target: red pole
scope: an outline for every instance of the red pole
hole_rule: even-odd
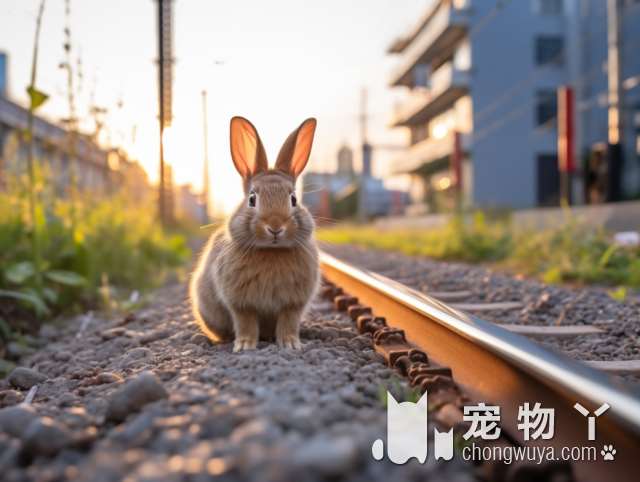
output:
[[[571,204],[571,175],[576,171],[575,158],[575,135],[574,112],[574,95],[573,88],[568,86],[562,86],[558,88],[557,94],[558,114],[558,167],[561,178],[561,198],[566,204]]]

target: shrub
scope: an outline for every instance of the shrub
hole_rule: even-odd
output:
[[[29,222],[28,210],[20,197],[0,193],[0,317],[14,329],[27,330],[36,326],[42,321],[63,312],[97,304],[105,282],[122,290],[142,290],[156,286],[164,281],[167,274],[183,264],[190,256],[185,237],[179,234],[163,232],[154,220],[153,211],[149,205],[133,205],[123,197],[96,200],[86,199],[82,206],[76,207],[75,220],[72,224],[69,202],[59,200],[48,207],[45,215],[39,216],[35,225]],[[34,234],[38,244],[39,255],[34,257]]]

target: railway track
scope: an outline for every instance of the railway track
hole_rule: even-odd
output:
[[[0,381],[0,472],[3,481],[159,481],[224,480],[289,481],[473,480],[512,482],[572,480],[572,472],[578,480],[634,480],[634,456],[638,451],[638,397],[623,386],[623,382],[551,353],[521,336],[466,315],[405,286],[323,255],[323,273],[327,282],[301,325],[302,350],[281,350],[271,342],[259,342],[258,349],[232,354],[232,343],[212,344],[199,330],[191,312],[184,284],[169,285],[153,295],[147,306],[126,316],[84,315],[42,333],[38,351],[18,361],[21,370]],[[542,464],[493,462],[469,463],[457,451],[452,460],[434,460],[430,450],[428,463],[397,464],[373,459],[372,444],[385,434],[387,419],[380,392],[385,388],[404,400],[426,389],[429,402],[429,427],[444,431],[453,426],[457,444],[469,425],[464,419],[464,407],[483,401],[501,406],[501,437],[477,443],[484,448],[592,446],[599,456],[596,462],[546,461]],[[526,401],[555,409],[555,435],[552,440],[525,442],[517,426],[518,406]],[[597,419],[597,441],[587,441],[587,420],[572,407],[576,401],[591,411],[604,400],[611,407]],[[614,462],[604,462],[600,454],[603,444],[615,446]],[[450,303],[481,303],[478,299],[461,298],[459,294]]]
[[[566,474],[571,469],[579,480],[632,480],[640,445],[640,394],[637,390],[602,372],[548,350],[517,333],[465,313],[433,298],[383,276],[361,270],[323,252],[321,262],[325,283],[322,296],[333,301],[338,310],[347,311],[361,333],[371,332],[377,352],[382,354],[389,365],[408,377],[411,384],[422,392],[428,391],[430,400],[435,399],[435,418],[447,427],[464,428],[463,406],[471,401],[498,404],[501,408],[501,425],[504,433],[499,441],[490,444],[512,444],[517,446],[552,447],[559,451],[564,447],[591,445],[597,447],[598,461],[573,462],[569,470],[566,463],[553,463],[530,469],[540,471],[540,478],[549,477],[549,473]],[[526,440],[518,427],[519,406],[537,403],[555,410],[555,434],[551,440]],[[597,421],[597,439],[588,442],[587,421],[575,408],[576,402],[592,412],[606,403],[610,408]],[[615,462],[604,460],[600,453],[602,446],[612,444],[616,449]],[[500,470],[500,464],[487,464],[487,470]],[[498,478],[494,471],[485,476]]]

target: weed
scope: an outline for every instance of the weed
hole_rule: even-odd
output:
[[[535,230],[514,228],[505,218],[490,220],[480,211],[467,220],[454,216],[445,226],[429,229],[382,230],[366,227],[344,225],[318,230],[318,238],[322,241],[337,244],[351,244],[443,260],[491,263],[499,267],[537,277],[548,283],[575,282],[588,284],[593,283],[627,287],[640,287],[640,247],[622,247],[614,244],[609,233],[580,224],[568,217],[563,225],[551,229]]]

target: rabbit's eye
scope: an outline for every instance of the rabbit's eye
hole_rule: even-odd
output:
[[[292,207],[296,207],[297,203],[297,198],[295,194],[293,192],[291,195],[291,203]]]
[[[256,197],[257,197],[255,192],[250,193],[248,200],[249,206],[250,207],[255,207],[256,205]]]

